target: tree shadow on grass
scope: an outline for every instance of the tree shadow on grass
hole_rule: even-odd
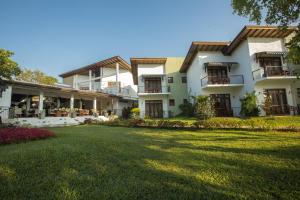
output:
[[[94,130],[88,127],[74,129],[63,136],[47,142],[48,146],[41,146],[39,151],[29,154],[24,154],[22,159],[8,162],[7,166],[14,170],[16,178],[12,180],[0,180],[2,191],[0,195],[4,199],[12,194],[19,194],[14,196],[24,199],[39,199],[48,197],[56,199],[296,199],[299,195],[299,146],[276,147],[272,150],[260,148],[245,148],[233,146],[228,146],[230,141],[245,141],[249,143],[256,141],[268,141],[268,137],[254,134],[248,142],[244,132],[240,134],[236,132],[225,134],[202,133],[186,132],[182,134],[178,131],[154,131],[150,129],[105,128]],[[258,158],[266,156],[274,159],[274,163],[265,163]],[[280,142],[281,137],[274,137],[271,141]],[[8,181],[16,187],[12,188],[6,187]],[[255,159],[246,160],[247,153]],[[196,144],[183,143],[190,140]],[[224,136],[227,140],[218,140]],[[287,165],[282,164],[283,158]],[[46,141],[39,143],[46,145]],[[210,144],[216,142],[215,146]],[[87,132],[82,134],[82,130]]]

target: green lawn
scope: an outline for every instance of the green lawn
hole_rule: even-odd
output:
[[[154,199],[250,199],[300,199],[300,133],[296,133],[229,131],[182,131],[151,129],[110,127],[96,125],[58,128],[50,128],[57,133],[57,137],[45,140],[16,144],[0,146],[0,199]]]
[[[300,127],[300,116],[273,116],[271,117],[255,117],[244,119],[237,118],[233,117],[214,117],[217,119],[221,118],[224,119],[226,118],[230,120],[231,119],[246,121],[250,119],[255,119],[264,120],[268,123],[275,126],[275,127],[279,127],[296,126]],[[197,121],[197,118],[193,117],[172,117],[174,118],[165,119],[163,120],[178,121],[183,121],[189,124],[191,124]],[[211,118],[212,120],[215,118]]]

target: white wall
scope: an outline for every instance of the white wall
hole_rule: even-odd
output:
[[[9,115],[9,113],[8,109],[10,108],[11,104],[12,88],[11,86],[7,86],[9,87],[3,92],[2,93],[2,97],[0,97],[0,108],[1,106],[3,110],[4,108],[6,111],[1,112],[1,109],[0,110],[1,114],[0,115],[2,120],[4,119],[8,119]]]
[[[142,91],[144,87],[144,82],[142,76],[144,75],[164,75],[165,74],[165,66],[162,64],[139,64],[137,69],[138,75],[138,86],[141,90]],[[167,84],[167,78],[164,76],[163,76],[162,81],[162,87],[163,92],[166,92]]]
[[[249,53],[251,60],[251,66],[252,70],[259,69],[259,63],[255,61],[255,53],[267,51],[286,51],[286,49],[284,45],[284,40],[280,38],[249,38],[247,39],[249,48]]]
[[[270,89],[281,88],[286,89],[286,92],[288,104],[296,106],[295,89],[298,86],[291,87],[291,82],[283,80],[273,81],[267,81],[263,83],[257,83],[253,80],[252,71],[259,68],[259,64],[255,61],[255,53],[266,51],[285,51],[283,39],[273,38],[249,38],[240,44],[230,56],[225,56],[220,52],[198,52],[187,72],[188,87],[189,95],[195,96],[198,95],[204,95],[225,93],[229,93],[231,97],[231,103],[232,107],[240,107],[240,99],[248,92],[255,91],[259,101],[259,104],[262,104],[264,100],[263,93],[263,89]],[[201,89],[201,78],[208,76],[204,69],[204,62],[237,62],[240,64],[236,67],[232,67],[229,75],[234,74],[238,75],[241,74],[244,76],[244,86],[240,88],[229,87],[215,88],[211,88]]]

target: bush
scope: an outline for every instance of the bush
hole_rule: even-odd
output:
[[[191,103],[187,102],[189,103],[186,103],[179,105],[179,109],[180,108],[182,112],[181,114],[184,116],[190,117],[194,116],[195,110],[195,106]]]
[[[231,129],[238,128],[242,128],[242,120],[241,120],[237,118],[213,118],[205,120],[200,120],[196,122],[193,123],[193,126],[197,128],[206,128],[210,129],[227,128]]]
[[[137,127],[146,125],[145,124],[145,120],[141,119],[132,119],[128,121],[128,125],[132,127]]]
[[[48,130],[36,128],[29,128],[16,127],[12,128],[5,128],[0,130],[0,144],[5,144],[14,143],[31,140],[43,139],[55,136],[56,135],[52,132]]]
[[[90,118],[86,118],[88,119],[85,119],[83,123],[86,124],[95,124],[100,123],[98,121]]]
[[[130,117],[131,112],[131,108],[129,107],[124,107],[122,110],[122,118],[125,119],[129,119]]]
[[[140,109],[138,108],[132,108],[131,111],[132,114],[132,118],[138,118],[140,113]]]
[[[260,111],[257,105],[257,98],[254,92],[252,93],[246,93],[244,97],[241,100],[240,98],[241,104],[241,112],[240,112],[242,116],[251,117],[255,116],[259,116]]]
[[[208,96],[200,95],[196,97],[195,98],[195,110],[199,119],[207,119],[212,117],[216,115],[215,114],[214,102],[212,98]]]

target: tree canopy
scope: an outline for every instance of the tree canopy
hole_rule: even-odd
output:
[[[232,6],[235,13],[241,16],[249,17],[249,20],[255,22],[259,24],[263,21],[269,25],[279,25],[284,29],[291,25],[295,24],[299,25],[295,35],[287,45],[289,49],[288,60],[294,63],[300,63],[300,18],[299,20],[300,12],[300,0],[232,0]]]
[[[15,76],[19,75],[21,72],[21,70],[16,62],[11,59],[11,55],[12,56],[15,54],[12,52],[4,49],[0,49],[0,78],[10,79]]]
[[[23,69],[22,72],[15,78],[18,80],[30,82],[43,84],[52,85],[53,85],[59,81],[54,77],[46,75],[46,74],[39,70],[37,70]]]

